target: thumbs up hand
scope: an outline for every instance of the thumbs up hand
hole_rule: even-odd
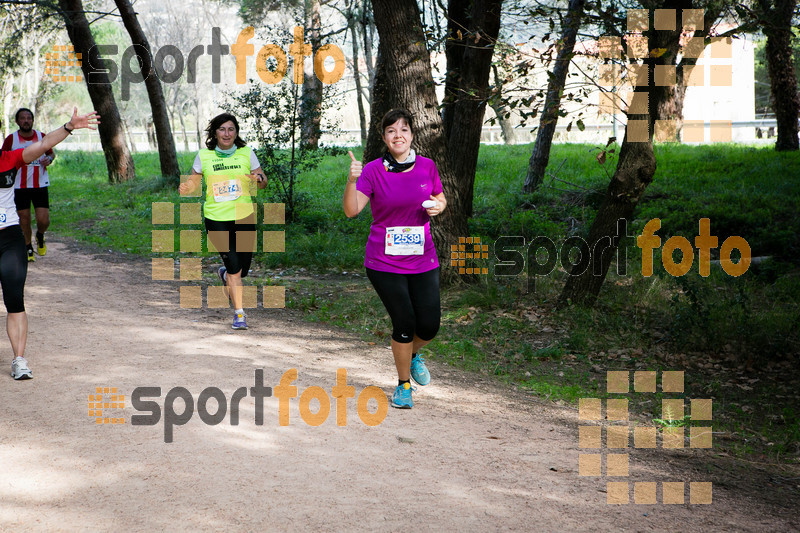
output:
[[[352,151],[347,151],[351,159],[351,163],[349,171],[348,181],[351,183],[355,183],[361,175],[363,166],[361,162],[356,159]]]

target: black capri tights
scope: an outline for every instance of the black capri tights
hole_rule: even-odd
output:
[[[205,218],[205,225],[209,239],[213,245],[219,252],[228,273],[233,274],[241,273],[242,278],[246,277],[249,271],[256,242],[255,224],[246,219],[238,221],[218,221]]]
[[[401,274],[378,271],[366,268],[367,276],[383,303],[392,321],[392,339],[399,343],[411,343],[415,335],[426,342],[433,339],[439,330],[441,314],[439,283],[439,268],[418,274]]]
[[[24,237],[20,225],[14,225],[0,230],[0,285],[2,289],[4,303],[8,313],[19,313],[25,311],[24,302],[24,286],[27,274],[27,255]]]

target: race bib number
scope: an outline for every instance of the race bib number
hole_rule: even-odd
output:
[[[385,255],[397,255],[401,256],[414,255],[423,255],[425,241],[424,230],[424,226],[412,226],[408,227],[390,227],[386,228]]]
[[[212,184],[213,195],[216,203],[233,201],[239,198],[242,194],[242,187],[239,179],[232,179],[225,181],[217,182]]]

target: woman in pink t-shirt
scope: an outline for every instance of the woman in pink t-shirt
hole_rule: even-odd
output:
[[[391,345],[398,374],[398,385],[392,397],[392,407],[411,408],[413,404],[410,378],[420,385],[428,385],[430,376],[419,350],[435,337],[440,325],[439,265],[430,229],[430,217],[440,214],[447,204],[435,163],[430,159],[416,155],[412,148],[413,134],[413,117],[407,110],[395,109],[388,112],[382,120],[381,127],[387,150],[381,159],[377,159],[364,166],[350,153],[352,161],[343,199],[344,213],[352,219],[370,202],[373,218],[365,253],[365,264],[367,275],[390,315],[393,329]]]

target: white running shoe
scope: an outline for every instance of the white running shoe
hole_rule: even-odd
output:
[[[24,357],[16,357],[13,361],[11,367],[11,376],[16,380],[33,379],[32,373],[29,367],[27,361]]]

